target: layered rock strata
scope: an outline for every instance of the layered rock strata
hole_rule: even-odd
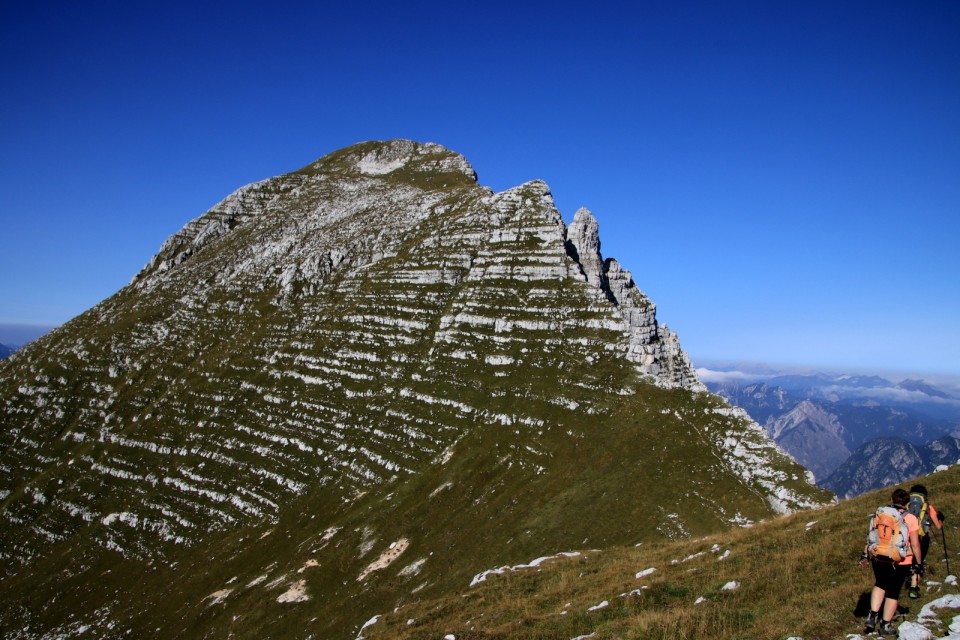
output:
[[[85,531],[100,544],[132,556],[148,557],[239,523],[276,518],[291,498],[321,488],[345,503],[395,478],[413,477],[475,430],[495,425],[516,434],[501,459],[522,469],[543,470],[552,454],[540,440],[563,426],[572,439],[596,417],[612,415],[616,399],[632,395],[640,379],[665,388],[703,389],[675,335],[657,323],[654,306],[615,260],[602,260],[596,219],[583,209],[567,229],[546,184],[536,180],[498,194],[479,186],[467,160],[439,145],[394,141],[362,144],[326,156],[302,170],[243,187],[171,237],[127,288],[5,362],[0,370],[2,391],[0,558],[14,566],[41,555],[44,547]],[[821,498],[763,437],[718,414],[702,437],[713,457],[778,511],[807,506]],[[736,522],[736,510],[701,501],[706,507]]]

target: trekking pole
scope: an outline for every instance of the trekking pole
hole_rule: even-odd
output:
[[[941,530],[943,545],[944,554],[946,563],[947,573],[949,575],[951,575],[949,561],[945,536],[945,529],[941,527]]]

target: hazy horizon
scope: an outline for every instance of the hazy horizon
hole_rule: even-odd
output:
[[[699,358],[694,354],[689,354],[699,374],[704,370],[733,377],[739,377],[745,381],[756,380],[776,375],[821,373],[835,375],[876,375],[897,383],[907,379],[921,379],[931,383],[943,386],[956,393],[960,393],[960,375],[933,371],[911,371],[894,368],[875,369],[851,366],[816,365],[809,363],[790,363],[777,361],[765,362],[734,357],[726,358],[707,357]],[[0,344],[10,347],[21,348],[58,327],[47,325],[29,325],[0,322]]]
[[[14,323],[0,323],[0,344],[10,347],[22,347],[36,340],[57,327],[50,325],[34,325]]]
[[[897,385],[906,380],[922,380],[960,398],[960,375],[933,371],[916,371],[893,368],[868,368],[821,366],[799,363],[773,363],[749,362],[733,359],[706,359],[698,360],[692,357],[698,375],[703,382],[739,381],[747,384],[773,378],[778,376],[822,374],[835,377],[852,376],[877,376]]]

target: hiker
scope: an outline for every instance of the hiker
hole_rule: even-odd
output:
[[[875,576],[875,584],[871,592],[870,603],[871,609],[865,624],[865,633],[871,633],[879,626],[879,635],[896,637],[897,631],[891,623],[896,613],[901,590],[920,554],[920,544],[918,535],[919,523],[916,517],[906,510],[911,496],[904,490],[899,488],[892,492],[892,506],[881,506],[871,519],[866,546],[861,557],[861,567],[869,560]]]
[[[925,486],[918,484],[910,488],[910,501],[907,510],[918,518],[919,526],[918,535],[920,543],[920,557],[918,563],[918,571],[912,574],[908,590],[908,594],[911,599],[917,599],[920,595],[920,581],[925,573],[926,564],[925,563],[930,544],[930,537],[931,525],[942,530],[943,517],[928,501],[928,494]]]

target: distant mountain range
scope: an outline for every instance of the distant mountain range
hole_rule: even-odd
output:
[[[960,435],[960,398],[946,390],[924,380],[908,379],[895,383],[880,376],[811,374],[779,374],[772,372],[748,375],[741,372],[700,369],[701,377],[710,390],[747,411],[754,420],[763,425],[772,439],[815,474],[818,485],[833,491],[840,497],[851,497],[877,488],[894,484],[934,470],[940,464],[956,462],[960,456],[956,435]]]

